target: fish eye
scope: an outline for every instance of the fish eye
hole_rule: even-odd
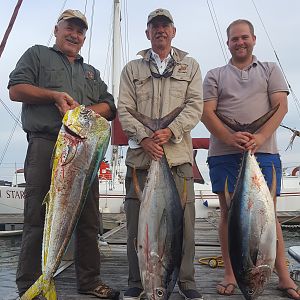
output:
[[[164,293],[163,290],[159,289],[158,290],[157,288],[156,293],[158,297],[163,297]]]

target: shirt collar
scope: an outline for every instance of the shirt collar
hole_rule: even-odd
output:
[[[158,54],[156,52],[155,53],[153,49],[151,49],[151,55],[154,59],[156,61],[165,61],[167,64],[167,62],[171,57],[172,56],[173,56],[174,51],[172,47],[171,50],[171,51],[165,59],[161,60]]]
[[[250,65],[246,66],[243,70],[247,70],[251,68],[252,67],[256,67],[258,63],[257,57],[254,55],[252,55],[252,61]],[[233,65],[231,66],[235,66],[232,64],[232,59],[230,59],[228,64]]]
[[[64,55],[65,57],[65,54],[58,48],[56,44],[54,44],[53,47],[49,47],[51,48],[55,51],[60,53]],[[83,57],[80,55],[78,53],[75,60],[78,61],[83,62]]]

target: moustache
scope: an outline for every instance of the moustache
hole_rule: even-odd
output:
[[[78,41],[75,39],[69,37],[65,39],[67,40],[67,41],[74,44],[78,44]]]

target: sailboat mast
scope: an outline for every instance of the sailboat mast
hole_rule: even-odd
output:
[[[121,61],[120,62],[121,55],[121,45],[120,41],[121,33],[120,20],[121,22],[120,7],[120,0],[114,0],[114,8],[113,29],[113,50],[112,71],[112,91],[116,104],[117,102],[119,91],[120,71]]]
[[[114,0],[113,28],[113,43],[112,47],[113,51],[112,66],[112,93],[114,97],[116,106],[117,105],[119,92],[120,73],[121,61],[121,44],[120,40],[121,36],[121,28],[120,23],[121,19],[120,10],[120,0]],[[112,147],[112,155],[111,159],[112,171],[112,182],[114,187],[116,176],[116,169],[118,161],[118,146],[114,145]]]

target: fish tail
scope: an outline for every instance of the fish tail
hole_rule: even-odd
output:
[[[249,124],[243,124],[233,119],[227,117],[220,113],[216,111],[215,112],[219,119],[225,124],[233,130],[237,132],[240,131],[245,131],[253,134],[254,133],[260,128],[275,114],[278,109],[280,105],[281,104],[278,104],[268,112],[262,116],[251,123]]]
[[[137,120],[152,131],[154,132],[157,130],[166,128],[180,113],[184,108],[186,104],[183,104],[178,107],[165,116],[159,119],[151,119],[151,118],[136,111],[126,106],[126,110]]]
[[[57,300],[56,290],[55,288],[54,281],[53,279],[47,280],[44,278],[44,275],[41,275],[37,281],[29,288],[21,298],[21,300],[31,300],[35,297],[39,295],[43,295],[47,300]]]
[[[48,281],[47,286],[44,286],[47,288],[46,291],[45,295],[44,295],[47,300],[57,300],[56,290],[55,287],[54,280],[52,279]]]

